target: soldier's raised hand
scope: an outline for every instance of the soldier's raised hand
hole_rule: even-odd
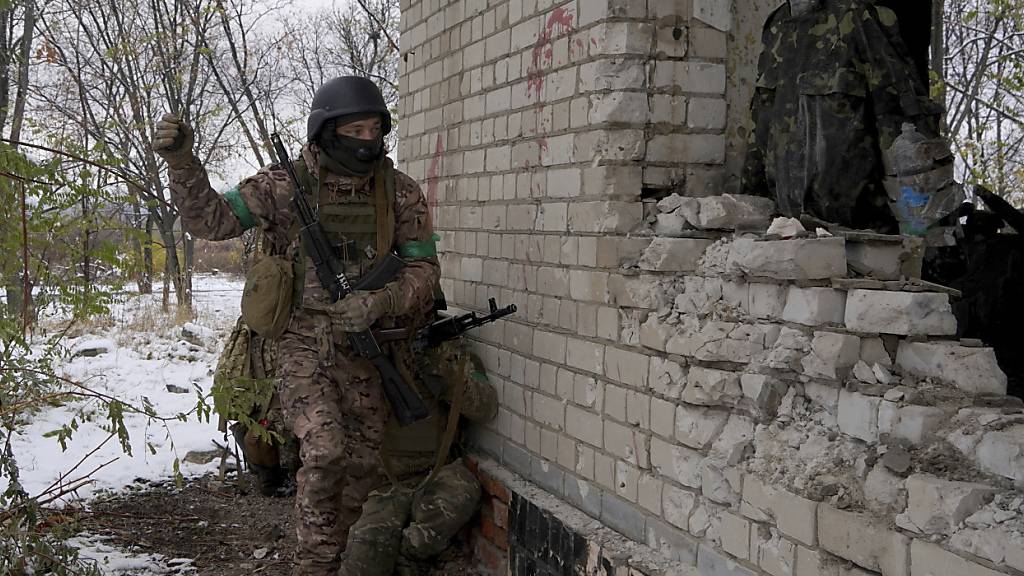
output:
[[[192,148],[194,141],[194,134],[191,127],[173,114],[166,114],[156,123],[152,141],[152,149],[165,160],[171,168],[183,167],[193,156]]]

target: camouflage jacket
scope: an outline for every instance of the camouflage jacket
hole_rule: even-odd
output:
[[[756,89],[751,106],[753,128],[749,135],[742,182],[743,193],[776,198],[782,214],[795,217],[805,212],[841,225],[891,232],[897,228],[884,191],[881,151],[888,148],[900,133],[902,122],[913,122],[925,136],[936,137],[941,109],[929,99],[926,85],[918,75],[900,36],[895,13],[868,0],[825,0],[804,16],[791,16],[788,2],[771,14],[765,25]]]
[[[195,236],[211,240],[221,240],[239,236],[247,229],[242,220],[251,218],[251,224],[259,227],[270,250],[276,253],[288,253],[293,260],[298,260],[299,247],[296,219],[292,209],[293,188],[285,170],[276,165],[266,167],[244,180],[228,194],[221,195],[211,188],[206,170],[196,158],[187,165],[170,171],[170,187],[172,201],[179,211],[184,228]],[[425,318],[432,308],[434,290],[439,278],[439,264],[436,256],[406,259],[408,264],[393,281],[395,300],[394,317]],[[431,240],[433,233],[427,204],[416,181],[395,169],[395,230],[393,247],[396,251],[405,244]],[[328,173],[321,185],[321,202],[329,202],[344,195],[372,195],[372,178],[358,179]],[[312,260],[307,256],[305,262],[303,304],[321,308],[329,302],[327,292],[319,285]],[[313,168],[317,165],[315,152],[306,146],[302,152],[302,161]]]

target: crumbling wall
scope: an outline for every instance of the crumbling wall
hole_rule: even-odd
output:
[[[551,494],[639,545],[664,553],[672,573],[724,574],[933,576],[1014,574],[1024,570],[1020,486],[1024,481],[1024,420],[1019,402],[1001,395],[1006,385],[989,348],[948,339],[956,331],[945,290],[900,279],[912,261],[904,244],[870,236],[774,239],[762,236],[773,206],[764,200],[720,195],[725,157],[725,58],[732,3],[724,0],[403,0],[399,157],[405,170],[424,184],[442,243],[443,288],[454,306],[483,309],[489,296],[520,307],[517,316],[477,331],[475,339],[502,400],[498,419],[473,435],[478,452]],[[496,534],[513,528],[509,494],[482,517]],[[655,204],[641,201],[645,187],[681,191]],[[536,534],[511,547],[528,551]],[[483,549],[498,562],[501,546]],[[545,517],[522,504],[529,519]],[[626,562],[638,574],[655,573]]]
[[[499,421],[477,434],[480,447],[507,466],[623,534],[697,568],[699,574],[713,574],[723,558],[738,564],[733,574],[807,575],[870,574],[923,576],[1015,574],[1024,569],[1024,410],[1019,399],[1005,396],[1006,380],[991,349],[978,342],[952,340],[956,330],[948,289],[899,277],[914,251],[902,239],[865,234],[834,237],[823,231],[785,240],[763,234],[773,207],[764,199],[734,196],[695,199],[673,196],[659,202],[659,213],[648,221],[663,234],[649,238],[640,259],[612,274],[598,295],[619,306],[620,324],[613,340],[565,334],[565,366],[546,368],[553,340],[534,350],[539,372],[511,370]]]

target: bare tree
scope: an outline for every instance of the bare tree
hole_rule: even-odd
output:
[[[1024,96],[1024,4],[1015,0],[944,0],[943,40],[935,52],[943,57],[943,82],[939,89],[947,104],[947,120],[949,133],[955,144],[962,169],[961,175],[966,181],[983,183],[1018,202],[1024,199]]]

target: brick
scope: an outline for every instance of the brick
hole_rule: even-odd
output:
[[[741,397],[740,379],[737,373],[694,366],[690,369],[687,379],[688,383],[682,395],[682,399],[687,403],[705,406],[727,406],[734,405]]]
[[[973,394],[989,394],[1002,395],[1006,393],[1007,381],[1005,373],[1000,369],[992,348],[967,348],[953,342],[919,342],[901,341],[898,348],[896,364],[902,371],[924,377],[930,377],[949,382],[965,392]]]
[[[688,534],[654,518],[649,517],[646,522],[647,546],[657,551],[670,560],[683,566],[690,567],[695,565],[697,561],[697,540]]]
[[[605,386],[604,408],[604,412],[610,416],[620,421],[625,421],[626,417],[627,401],[627,390],[609,384]]]
[[[956,319],[953,315],[948,295],[943,293],[911,292],[898,292],[875,290],[852,290],[848,293],[845,317],[845,324],[850,330],[882,334],[942,336],[955,334],[957,329]]]
[[[835,380],[844,380],[860,358],[860,337],[832,332],[817,331],[814,335],[811,345],[811,353],[801,361],[804,374],[813,377],[829,378]]]
[[[620,307],[639,308],[654,310],[664,305],[667,298],[665,288],[658,277],[645,275],[637,277],[612,274],[608,278],[608,287],[610,295],[610,303]]]
[[[642,468],[647,468],[649,464],[647,442],[643,434],[634,428],[623,426],[611,421],[604,421],[604,448],[615,455]]]
[[[605,352],[604,359],[604,374],[611,379],[641,389],[646,388],[649,369],[649,356],[647,355],[612,347],[608,347]]]
[[[1002,573],[990,569],[969,561],[947,551],[936,545],[921,540],[915,539],[912,544],[911,551],[911,576],[1002,576]]]
[[[788,290],[786,304],[781,317],[787,321],[810,326],[833,325],[841,325],[844,319],[846,299],[846,294],[841,291],[829,288],[799,288],[791,285]]]
[[[817,542],[817,502],[790,493],[781,489],[775,489],[772,500],[772,507],[778,528],[785,535],[809,546],[815,546]]]
[[[842,389],[839,395],[838,418],[839,429],[844,433],[867,442],[877,442],[879,432],[878,413],[881,399]]]
[[[840,238],[827,238],[823,239],[809,239],[766,241],[755,241],[747,239],[740,239],[733,243],[728,258],[728,268],[749,276],[764,277],[778,279],[797,280],[839,278],[846,276],[846,257],[844,240]]]
[[[729,416],[727,412],[695,407],[687,405],[676,406],[675,421],[675,438],[683,444],[695,449],[702,450],[711,444],[718,436],[724,427]]]
[[[641,223],[643,216],[641,203],[631,202],[598,201],[600,202],[576,202],[569,205],[568,220],[569,230],[573,232],[596,233],[628,233]]]
[[[635,54],[645,54],[649,51],[650,41],[653,32],[650,24],[632,21],[623,22],[607,22],[600,24],[592,30],[591,35],[592,40],[589,49],[591,56],[606,55]]]
[[[670,485],[666,485],[663,489],[662,504],[664,511],[664,519],[670,523],[685,530],[689,528],[689,518],[696,504],[697,496],[692,492],[680,489]]]
[[[908,497],[907,518],[921,531],[927,534],[950,534],[969,516],[976,512],[993,498],[995,491],[993,487],[977,483],[949,481],[925,474],[913,474],[906,479],[906,486]]]
[[[676,404],[657,398],[651,398],[651,429],[654,433],[667,438],[671,438],[675,432],[675,420]]]
[[[757,573],[737,563],[733,560],[722,555],[706,544],[699,544],[697,555],[697,572],[702,576],[757,576]]]
[[[997,431],[986,432],[976,450],[975,458],[983,470],[1020,482],[1024,482],[1024,425],[1016,425]]]
[[[714,242],[706,239],[680,238],[655,238],[644,252],[639,264],[641,269],[646,270],[664,272],[691,272],[697,269],[698,262],[703,256],[705,251]]]
[[[530,478],[534,483],[555,495],[560,497],[564,495],[564,472],[555,464],[539,458],[534,458],[532,462],[532,466]]]
[[[595,518],[599,518],[601,514],[602,491],[598,487],[591,483],[581,479],[570,476],[566,476],[564,485],[566,499],[575,506],[589,516]]]
[[[571,270],[569,273],[569,289],[570,295],[574,300],[604,303],[609,300],[608,285],[608,274],[604,272],[597,272],[585,270]]]
[[[602,506],[600,520],[614,530],[637,542],[646,542],[645,530],[646,516],[633,505],[617,496],[604,492],[602,496]]]
[[[567,344],[567,364],[571,367],[590,372],[600,375],[604,374],[605,352],[605,346],[588,341],[573,338],[569,338]]]
[[[721,521],[719,529],[723,550],[728,553],[742,560],[748,559],[750,548],[750,522],[745,519],[728,512],[724,512],[721,517]]]
[[[551,333],[538,330],[534,331],[533,354],[544,359],[559,363],[564,363],[565,361],[567,342],[566,337]]]
[[[651,438],[650,445],[650,457],[653,468],[661,475],[688,487],[699,488],[701,483],[699,465],[703,458],[700,452],[683,446],[674,445],[657,438]]]
[[[781,284],[750,283],[748,288],[749,300],[749,314],[755,318],[764,319],[781,319],[787,300],[788,286]]]
[[[567,433],[577,439],[588,443],[599,448],[603,446],[604,424],[600,416],[569,405],[566,408],[566,423],[565,427]]]
[[[590,96],[589,124],[594,125],[607,122],[612,123],[645,124],[650,114],[648,96],[645,92],[614,92],[603,94],[597,94]]]
[[[757,553],[757,565],[771,576],[793,576],[796,562],[796,547],[793,543],[782,537],[778,530],[752,530],[752,551],[755,544],[754,540],[756,537]]]
[[[901,534],[889,530],[885,524],[865,514],[842,511],[821,503],[818,507],[818,524],[819,540],[821,548],[869,570],[881,572],[883,576],[908,576],[909,554],[910,540]]]
[[[533,456],[522,448],[514,445],[510,443],[506,443],[503,452],[502,463],[511,470],[517,474],[525,478],[529,478],[531,474]]]
[[[638,489],[639,493],[638,502],[641,506],[659,516],[662,514],[662,496],[665,485],[663,481],[655,477],[648,474],[642,474],[639,479],[639,484]]]

